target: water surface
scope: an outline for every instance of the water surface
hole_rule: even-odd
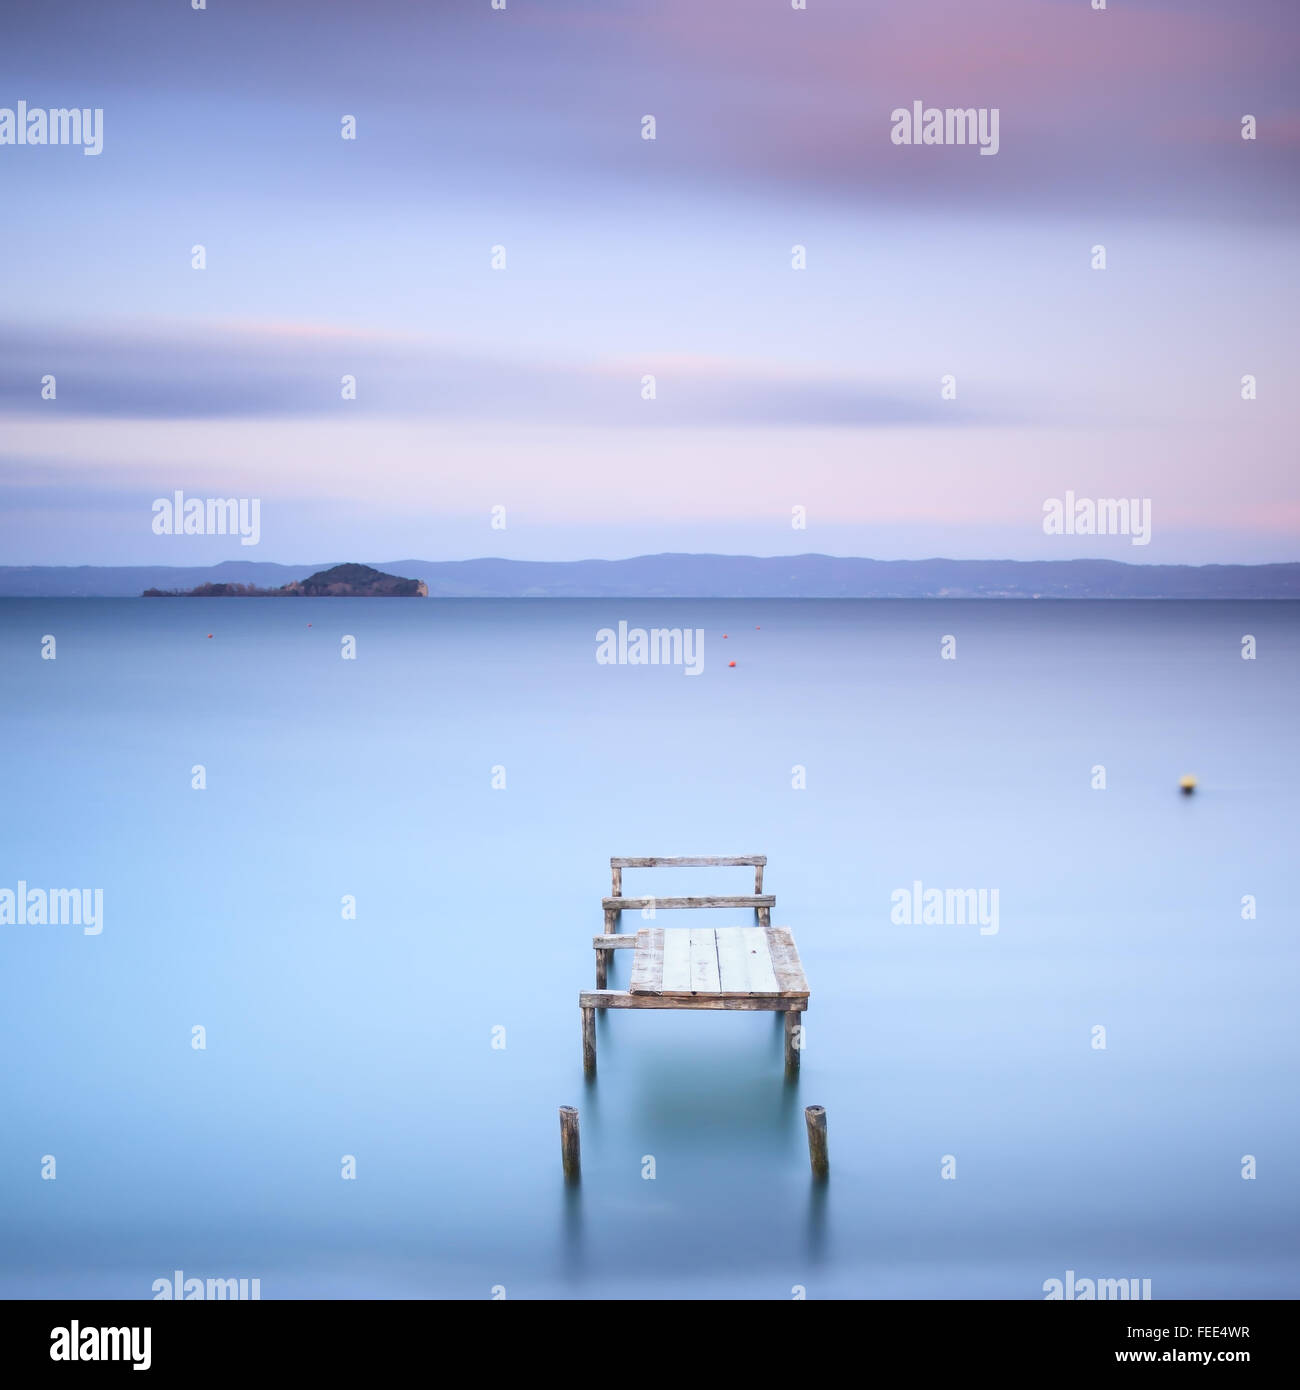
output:
[[[1300,1295],[1297,1207],[1296,859],[1300,632],[1295,604],[766,601],[0,601],[0,710],[3,726],[0,886],[102,887],[105,929],[0,925],[4,1074],[0,1086],[0,1294],[144,1298],[169,1274],[260,1277],[263,1296],[655,1297],[1038,1297],[1050,1277],[1150,1277],[1155,1297]],[[775,923],[793,928],[813,990],[802,1076],[784,1080],[779,1021],[765,1014],[618,1011],[600,1019],[598,1080],[582,1078],[577,992],[591,984],[610,854],[767,853]],[[705,631],[705,671],[596,664],[596,630],[622,621]],[[891,893],[914,883],[999,890],[999,928],[891,923]],[[750,870],[626,871],[626,893],[750,891]],[[808,1177],[802,1106],[828,1107],[833,1179],[819,1190]],[[575,1193],[560,1181],[556,1109],[580,1106],[585,1180]],[[1257,637],[1258,660],[1240,659],[1242,634]],[[1195,797],[1177,795],[1183,772],[1200,778]]]

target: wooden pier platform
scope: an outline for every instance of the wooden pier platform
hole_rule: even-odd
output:
[[[596,1067],[595,1011],[616,1008],[761,1010],[781,1012],[785,1017],[785,1061],[788,1068],[798,1068],[801,1045],[801,1016],[811,996],[793,938],[788,928],[761,926],[725,928],[645,928],[629,934],[593,938],[598,954],[598,989],[580,992],[584,1066],[589,1073]],[[629,990],[625,991],[604,989],[606,952],[626,946],[634,950]]]

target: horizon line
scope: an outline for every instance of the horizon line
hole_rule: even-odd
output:
[[[455,559],[432,559],[409,555],[395,561],[376,562],[373,566],[398,564],[461,565],[485,563],[535,565],[627,564],[637,560],[691,559],[785,561],[813,559],[862,562],[885,565],[926,564],[988,564],[1033,565],[1104,564],[1143,569],[1190,569],[1263,568],[1285,566],[1300,567],[1300,560],[1187,562],[1183,561],[1132,561],[1103,556],[1019,559],[998,556],[965,558],[935,555],[913,558],[880,559],[869,555],[839,555],[815,551],[761,555],[743,552],[696,551],[659,551],[614,558],[584,557],[573,559],[535,559],[489,555]],[[0,572],[9,571],[92,569],[103,570],[136,569],[214,569],[225,565],[270,564],[285,568],[328,568],[341,564],[370,564],[363,561],[294,562],[249,556],[179,564],[139,561],[109,564],[63,563],[0,564]]]

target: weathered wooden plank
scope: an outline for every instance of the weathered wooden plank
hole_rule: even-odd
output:
[[[611,869],[616,870],[631,867],[643,868],[652,867],[754,866],[765,866],[768,858],[764,855],[745,856],[662,856],[635,858],[611,857]]]
[[[720,987],[723,992],[767,994],[778,994],[782,992],[777,980],[771,958],[767,931],[757,927],[716,929],[720,975]]]
[[[771,959],[779,990],[781,994],[808,997],[809,988],[793,938],[788,928],[766,928]]]
[[[692,990],[691,979],[691,933],[685,929],[668,929],[663,931],[663,965],[657,993],[690,994]]]
[[[611,892],[613,896],[621,896],[622,890],[622,868],[611,860]]]
[[[722,928],[715,931],[718,959],[720,988],[721,992],[744,993],[752,992],[750,988],[749,959],[742,928]],[[770,992],[776,992],[774,988]]]
[[[639,910],[651,907],[667,910],[697,908],[743,908],[770,909],[775,903],[774,895],[732,895],[720,896],[613,898],[602,898],[602,906],[607,915],[620,910]]]
[[[657,993],[661,992],[665,966],[665,932],[662,927],[638,930],[635,937],[637,948],[633,963],[629,991],[636,994]]]
[[[715,930],[706,928],[691,928],[690,933],[690,971],[691,991],[697,993],[714,993],[720,991],[720,985],[718,951]]]
[[[807,1006],[806,998],[775,995],[688,994],[674,995],[632,994],[628,991],[607,990],[599,991],[580,991],[580,1003],[584,1010],[615,1008],[634,1009],[697,1009],[801,1013]]]
[[[749,988],[751,992],[763,994],[777,994],[782,992],[771,956],[770,932],[762,927],[745,927],[739,929],[748,961]]]
[[[636,944],[636,936],[630,932],[611,935],[595,935],[592,940],[593,948],[599,950],[622,949],[634,948]]]

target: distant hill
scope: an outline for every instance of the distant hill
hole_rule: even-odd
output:
[[[413,578],[399,577],[362,564],[349,563],[338,565],[313,574],[303,581],[290,583],[282,590],[286,595],[319,596],[351,596],[362,597],[385,596],[428,596],[428,587],[424,581]]]
[[[488,558],[462,561],[401,560],[380,564],[376,571],[423,581],[432,597],[584,597],[869,598],[1300,599],[1300,563],[1189,566],[1130,564],[1106,560],[1017,561],[940,559],[897,561],[818,555],[761,557],[696,554],[662,554],[612,561],[520,561]],[[246,584],[275,590],[296,582],[311,567],[237,560],[206,567],[0,567],[0,597],[135,597],[147,589],[192,589],[202,584]]]
[[[294,580],[280,587],[262,587],[252,583],[232,581],[207,581],[189,589],[166,589],[151,587],[144,590],[142,596],[148,598],[185,597],[308,597],[331,596],[362,597],[427,596],[428,589],[425,581],[395,576],[361,564],[349,563],[318,572],[301,581]]]

